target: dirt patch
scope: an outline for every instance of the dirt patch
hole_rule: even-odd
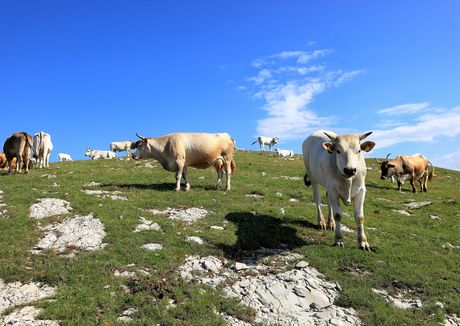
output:
[[[168,207],[164,210],[151,209],[147,211],[155,215],[165,215],[169,218],[175,220],[179,220],[189,224],[207,216],[209,213],[208,211],[202,208],[197,208],[177,209]]]
[[[31,252],[38,254],[47,249],[55,249],[57,252],[62,253],[66,251],[77,251],[82,250],[91,251],[100,249],[104,247],[102,241],[105,235],[104,227],[101,221],[90,214],[85,216],[76,216],[65,220],[61,223],[52,224],[40,229],[46,234],[39,242]]]
[[[61,199],[53,198],[41,198],[38,203],[32,205],[30,209],[30,217],[40,219],[47,217],[65,214],[69,213],[72,209],[69,202],[65,200]]]

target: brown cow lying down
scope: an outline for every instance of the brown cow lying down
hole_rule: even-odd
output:
[[[233,156],[234,148],[234,144],[233,140],[229,134],[225,133],[212,134],[208,133],[175,133],[156,138],[148,138],[140,136],[136,133],[140,140],[132,144],[131,149],[137,148],[139,153],[139,158],[153,158],[159,161],[163,168],[176,174],[176,191],[180,191],[180,183],[182,176],[186,184],[186,190],[190,190],[190,185],[187,174],[187,166],[203,169],[214,166],[217,173],[217,189],[221,187],[223,173],[225,172],[227,176],[227,190],[231,189],[230,179],[235,170],[235,162]]]
[[[28,173],[30,157],[30,153],[33,145],[33,140],[32,136],[24,132],[20,132],[14,134],[7,139],[4,144],[3,148],[9,167],[9,173],[13,172],[12,171],[12,161],[15,157],[19,164],[16,164],[16,174],[21,170],[21,168],[25,167],[25,173]]]
[[[415,181],[418,181],[420,185],[420,191],[427,192],[427,182],[432,180],[434,176],[434,167],[430,161],[427,158],[420,154],[410,156],[398,155],[394,160],[388,160],[391,154],[387,154],[386,161],[381,162],[377,160],[377,161],[381,166],[381,180],[394,176],[398,184],[398,190],[401,191],[401,186],[405,180],[409,179],[412,186],[412,192],[416,193]],[[432,167],[432,171],[428,174],[428,168],[430,164]]]

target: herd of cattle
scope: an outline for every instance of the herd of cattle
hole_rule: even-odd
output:
[[[337,135],[333,132],[320,130],[313,133],[303,141],[302,151],[306,172],[304,179],[306,186],[312,186],[314,201],[316,205],[319,228],[335,230],[335,245],[343,247],[343,239],[341,231],[341,222],[343,214],[340,202],[353,205],[354,214],[358,229],[358,244],[361,249],[370,250],[364,230],[364,212],[366,165],[362,152],[369,152],[376,144],[372,141],[364,141],[372,132],[360,134]],[[116,152],[124,152],[136,159],[152,158],[157,160],[165,170],[175,173],[176,181],[175,191],[180,191],[181,178],[185,180],[185,191],[191,190],[186,168],[191,167],[203,169],[213,166],[217,174],[217,189],[221,188],[224,172],[226,176],[226,191],[231,190],[231,177],[235,172],[236,166],[234,158],[235,141],[228,133],[174,133],[155,138],[148,138],[135,133],[139,140],[135,142],[128,141],[110,143],[110,151],[88,149],[85,154],[92,159],[110,159],[116,157]],[[0,167],[17,173],[23,168],[26,174],[34,163],[30,157],[32,150],[35,161],[39,168],[49,167],[49,158],[53,147],[50,134],[39,132],[32,136],[24,132],[12,134],[5,142],[3,149],[4,153],[0,153]],[[415,182],[419,182],[421,191],[427,191],[427,181],[432,179],[435,167],[421,154],[410,156],[398,156],[391,161],[388,154],[384,162],[377,161],[381,167],[381,179],[391,178],[397,180],[399,191],[404,181],[410,180],[412,191],[416,193]],[[265,144],[271,149],[279,141],[278,137],[260,137],[253,144],[259,142],[260,150],[265,150]],[[321,210],[321,197],[320,186],[325,187],[328,206],[327,225]],[[282,157],[294,156],[292,151],[277,149],[278,155]],[[58,153],[58,161],[72,161],[70,154]],[[433,167],[429,174],[429,166]],[[130,152],[135,149],[135,153]]]

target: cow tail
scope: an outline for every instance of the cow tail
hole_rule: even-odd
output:
[[[236,168],[236,164],[234,158],[232,158],[231,163],[231,174],[234,175],[235,175]]]
[[[307,187],[311,185],[311,181],[306,173],[304,176],[304,183],[306,187],[307,185]]]
[[[432,170],[429,174],[428,179],[430,181],[432,181],[433,177],[434,179],[435,173],[435,169],[434,165],[430,162],[429,161],[430,166],[431,164]]]
[[[29,147],[33,149],[33,140],[31,143],[31,136],[26,133],[25,134],[26,142]]]

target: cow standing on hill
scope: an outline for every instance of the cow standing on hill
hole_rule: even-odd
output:
[[[272,147],[279,142],[279,138],[277,137],[271,137],[259,136],[256,141],[255,141],[250,145],[252,145],[258,142],[259,144],[260,150],[266,151],[265,150],[265,145],[268,145],[270,150],[271,151],[272,151]]]
[[[58,159],[60,162],[67,161],[73,161],[70,155],[65,153],[58,153]]]
[[[155,138],[147,138],[136,134],[141,139],[131,146],[132,149],[138,148],[140,158],[153,158],[159,161],[165,170],[176,173],[176,191],[180,191],[180,183],[182,176],[186,184],[186,191],[190,190],[190,185],[187,174],[187,167],[192,166],[192,167],[204,169],[210,166],[214,166],[217,173],[217,182],[216,189],[220,188],[224,171],[227,176],[227,183],[226,188],[229,192],[231,188],[231,176],[235,171],[235,162],[233,156],[234,148],[234,144],[233,140],[229,134],[225,133],[209,134],[211,133],[174,133]]]
[[[12,173],[12,161],[15,157],[17,162],[16,167],[16,174],[24,167],[25,169],[25,173],[28,173],[29,168],[30,154],[33,144],[33,137],[25,132],[18,132],[20,133],[15,133],[6,140],[3,147],[3,150],[7,159],[9,168],[9,173]]]
[[[121,142],[112,142],[110,145],[110,150],[114,152],[120,152],[125,151],[128,156],[129,156],[131,148],[131,146],[133,142],[129,141],[123,141]]]
[[[412,192],[416,193],[415,181],[418,181],[420,186],[420,191],[427,192],[427,182],[432,180],[434,176],[434,167],[430,161],[427,158],[420,154],[409,156],[398,155],[394,160],[388,160],[391,154],[387,154],[386,161],[381,162],[376,159],[376,160],[381,166],[381,179],[384,180],[388,178],[394,177],[398,184],[398,190],[401,191],[401,186],[405,180],[409,179],[412,187]],[[433,170],[428,174],[428,168],[430,164]]]
[[[44,167],[49,169],[49,159],[51,152],[53,149],[53,145],[51,140],[51,136],[47,133],[40,131],[34,135],[33,140],[33,148],[34,152],[33,156],[37,161],[37,165],[40,169]]]
[[[355,220],[358,226],[358,243],[360,248],[366,250],[370,249],[364,230],[364,204],[366,189],[365,185],[366,165],[362,151],[369,152],[375,145],[373,141],[359,142],[371,134],[371,132],[358,135],[337,135],[330,131],[315,131],[303,143],[303,157],[307,173],[304,178],[306,186],[312,185],[313,195],[317,210],[319,227],[325,229],[326,227],[321,209],[321,202],[320,185],[326,188],[328,208],[328,218],[327,227],[335,230],[335,246],[344,247],[341,229],[341,223],[343,212],[340,206],[340,200],[347,204],[353,203]]]

